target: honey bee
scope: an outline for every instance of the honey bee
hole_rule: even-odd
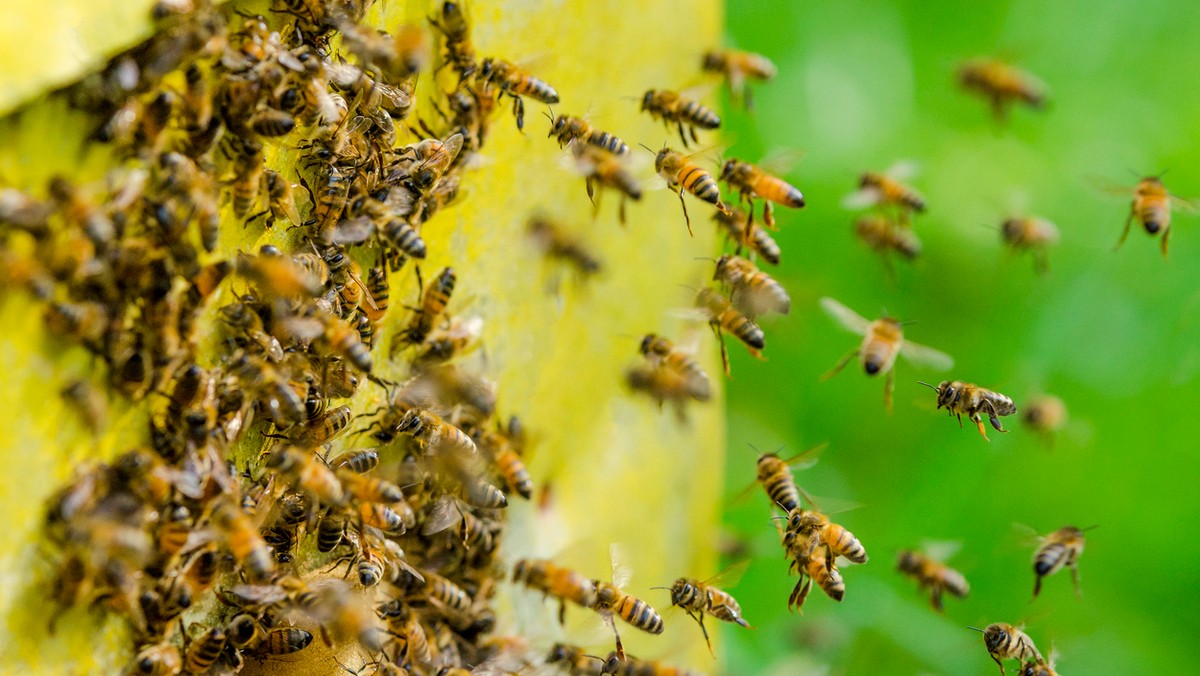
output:
[[[287,433],[287,438],[294,444],[302,448],[315,448],[329,442],[345,430],[353,416],[350,406],[344,405],[330,410],[320,417],[303,423]]]
[[[789,612],[794,608],[801,609],[810,591],[814,581],[832,599],[839,602],[844,598],[845,590],[845,584],[842,576],[836,565],[827,559],[827,553],[821,548],[817,548],[807,559],[792,562],[799,569],[800,578],[789,596],[788,605]]]
[[[325,513],[317,527],[317,551],[324,553],[331,552],[339,546],[343,540],[348,520],[343,512],[332,510]]]
[[[868,207],[894,207],[897,211],[897,222],[904,227],[908,224],[910,214],[925,212],[926,203],[923,197],[903,181],[916,172],[916,165],[901,161],[883,172],[865,172],[860,175],[858,189],[843,200],[843,205],[852,209]]]
[[[946,408],[949,415],[957,415],[961,426],[961,419],[964,414],[972,421],[976,423],[981,435],[988,441],[981,414],[986,414],[991,424],[997,431],[1006,432],[1001,425],[998,417],[1014,414],[1018,411],[1011,399],[1005,395],[962,381],[942,381],[937,387],[923,382],[919,383],[935,390],[938,396],[938,409]]]
[[[673,370],[651,364],[641,364],[626,370],[626,381],[631,390],[645,393],[654,399],[661,407],[663,403],[669,401],[674,404],[678,418],[681,423],[686,423],[687,419],[684,406],[687,400],[691,398],[691,387],[686,375]]]
[[[1000,60],[992,58],[981,58],[966,62],[958,71],[958,79],[961,86],[968,91],[984,97],[990,102],[993,114],[997,122],[1003,122],[1007,119],[1008,108],[1011,103],[1021,101],[1035,109],[1039,109],[1044,105],[1047,95],[1046,86],[1034,76]]]
[[[549,84],[524,72],[512,64],[502,60],[491,58],[485,58],[480,65],[479,76],[482,80],[497,87],[501,96],[506,94],[514,99],[513,109],[518,129],[523,131],[524,105],[521,96],[527,96],[542,103],[555,104],[559,102],[559,95]]]
[[[612,651],[604,660],[599,673],[603,675],[626,676],[697,676],[695,672],[652,660],[639,659],[630,655],[622,655],[616,651]]]
[[[324,329],[320,337],[322,343],[328,347],[333,353],[364,373],[371,374],[373,364],[368,345],[363,344],[358,331],[347,323],[328,313],[321,313],[317,315],[323,325]]]
[[[169,676],[182,673],[184,664],[179,648],[167,640],[160,643],[146,646],[139,651],[134,661],[133,672],[141,676]]]
[[[392,602],[385,603],[377,608],[377,614],[386,621],[392,633],[402,638],[403,652],[405,659],[411,662],[428,663],[433,662],[433,653],[426,633],[417,616],[409,606],[398,599]]]
[[[1019,673],[1020,676],[1058,676],[1058,672],[1054,669],[1057,657],[1056,652],[1052,647],[1048,660],[1034,658],[1028,661],[1023,664]]]
[[[271,549],[262,538],[253,522],[232,500],[222,500],[217,503],[211,514],[212,523],[224,536],[235,560],[240,563],[248,578],[254,581],[265,581],[274,572],[275,564],[274,557]]]
[[[1035,585],[1032,598],[1037,598],[1040,591],[1043,578],[1052,575],[1065,568],[1070,568],[1077,597],[1081,596],[1077,564],[1085,545],[1084,533],[1095,526],[1085,529],[1072,526],[1065,526],[1041,538],[1041,543],[1034,556]]]
[[[589,276],[599,272],[602,266],[601,262],[580,239],[574,237],[565,232],[557,225],[548,219],[537,217],[530,220],[528,231],[530,236],[547,257],[561,260],[569,264],[582,276]]]
[[[714,215],[714,219],[735,243],[739,254],[743,248],[747,248],[772,265],[779,265],[781,258],[781,248],[764,228],[750,228],[749,216],[746,212],[738,208],[732,208],[727,212],[717,211]]]
[[[461,150],[463,143],[463,134],[456,133],[443,140],[433,138],[424,140],[408,148],[413,156],[413,164],[402,175],[400,182],[415,193],[425,195],[434,189]]]
[[[430,287],[426,289],[422,295],[422,304],[401,336],[405,342],[415,344],[423,343],[448,304],[456,286],[457,276],[453,268],[448,267],[443,269]]]
[[[327,630],[334,640],[356,639],[368,651],[377,652],[383,648],[383,632],[366,606],[364,597],[352,592],[349,585],[342,580],[329,579],[320,581],[320,586],[314,589],[319,600],[314,604],[311,613]]]
[[[227,640],[225,632],[222,627],[212,627],[198,638],[192,640],[184,655],[184,670],[189,673],[198,674],[208,671],[221,656],[225,649]]]
[[[305,421],[307,416],[304,399],[289,384],[286,378],[271,364],[265,359],[254,355],[242,354],[231,362],[230,368],[239,386],[245,388],[247,392],[262,397],[267,408],[267,412],[278,429],[285,429]]]
[[[628,169],[625,161],[618,156],[595,146],[573,144],[571,148],[579,171],[585,176],[585,184],[588,197],[595,205],[597,212],[599,208],[599,200],[594,198],[596,186],[615,189],[620,194],[619,213],[620,222],[625,224],[625,203],[627,199],[640,200],[642,195],[642,188],[639,182]]]
[[[386,267],[371,267],[368,273],[368,279],[366,283],[366,294],[374,301],[359,309],[374,324],[378,324],[385,316],[389,306],[390,286]]]
[[[1048,441],[1052,441],[1054,435],[1064,428],[1067,422],[1067,410],[1063,401],[1059,398],[1052,395],[1042,395],[1031,398],[1022,411],[1022,421],[1035,431],[1045,436]]]
[[[701,401],[709,400],[711,391],[708,375],[692,356],[676,346],[667,338],[651,333],[643,337],[638,350],[655,365],[664,367],[685,377],[687,384],[689,396]]]
[[[943,611],[942,593],[947,592],[958,598],[966,598],[969,592],[969,585],[966,579],[961,573],[935,558],[914,550],[903,550],[898,554],[896,566],[899,572],[916,581],[922,590],[928,591],[933,609],[939,613]]]
[[[613,616],[619,617],[628,624],[648,633],[657,635],[663,632],[663,621],[658,612],[646,602],[624,592],[619,588],[626,584],[628,572],[619,561],[623,558],[619,546],[612,544],[610,548],[613,570],[613,581],[608,583],[593,578],[592,583],[595,593],[594,604],[590,607],[606,619],[614,631],[617,653],[624,659],[624,649]]]
[[[660,119],[669,126],[673,123],[677,126],[683,147],[688,147],[688,134],[692,141],[698,143],[697,127],[710,130],[719,128],[721,121],[719,116],[711,109],[698,102],[673,91],[651,89],[644,93],[640,111],[647,112],[653,117]]]
[[[345,470],[358,474],[364,474],[371,471],[379,465],[380,458],[377,448],[367,448],[354,451],[348,451],[337,456],[330,462],[330,466],[336,471]]]
[[[822,309],[846,329],[864,337],[860,346],[843,357],[833,369],[822,376],[822,380],[827,379],[840,372],[851,359],[859,357],[868,376],[886,373],[885,406],[890,414],[892,407],[892,393],[894,385],[894,366],[897,355],[902,355],[914,364],[926,366],[940,370],[947,370],[953,367],[953,359],[946,354],[904,339],[901,321],[886,317],[873,321],[868,321],[841,303],[829,297],[821,297],[820,302]]]
[[[309,188],[313,205],[313,217],[309,223],[314,229],[314,241],[323,247],[333,244],[336,227],[349,201],[351,174],[334,164],[328,164],[325,169],[326,173],[317,187],[319,191],[314,194]]]
[[[547,113],[551,123],[550,137],[556,137],[562,147],[574,141],[589,144],[607,151],[615,155],[626,155],[629,151],[628,145],[614,135],[594,127],[583,118],[566,115],[553,116]]]
[[[425,447],[427,453],[435,453],[445,451],[464,451],[471,455],[478,452],[474,441],[460,429],[446,421],[431,411],[423,409],[410,409],[401,418],[396,427],[396,432],[411,435]]]
[[[730,375],[728,354],[721,336],[721,331],[726,331],[742,341],[752,355],[761,359],[761,350],[765,348],[765,338],[761,328],[750,319],[736,310],[726,298],[718,292],[705,288],[698,293],[697,304],[706,314],[710,325],[716,334],[721,345],[722,360],[726,377]]]
[[[712,654],[712,644],[703,622],[704,614],[711,615],[719,620],[735,623],[743,627],[750,627],[749,623],[742,617],[740,606],[732,595],[710,584],[712,580],[702,582],[689,578],[678,578],[669,589],[673,605],[681,607],[698,622],[710,650]]]
[[[598,657],[586,654],[582,648],[559,643],[555,643],[546,659],[546,664],[555,664],[562,663],[562,667],[574,676],[600,676],[605,662]]]
[[[572,570],[559,566],[548,560],[523,559],[516,562],[513,569],[513,582],[520,582],[532,589],[542,591],[545,595],[555,597],[559,602],[559,611],[558,616],[560,624],[565,623],[566,602],[570,602],[585,608],[593,608],[596,603],[597,593],[592,581],[585,576]]]
[[[912,229],[895,224],[890,218],[880,214],[867,214],[855,220],[855,233],[862,242],[882,256],[889,274],[893,274],[889,255],[893,252],[908,260],[912,260],[918,257],[921,251],[921,242]]]
[[[86,380],[82,379],[74,379],[61,389],[60,393],[62,397],[76,409],[89,431],[94,434],[98,433],[107,419],[107,402],[103,394]]]
[[[801,208],[805,206],[805,200],[801,191],[785,181],[752,164],[734,159],[729,159],[723,163],[719,180],[726,182],[729,188],[738,192],[743,200],[749,204],[747,227],[753,229],[753,199],[759,197],[763,199],[763,220],[767,227],[774,227],[773,203],[792,208]]]
[[[299,225],[303,223],[297,209],[293,192],[293,185],[272,169],[264,169],[262,176],[263,183],[268,199],[269,211],[273,220],[284,220],[289,222],[293,225]]]
[[[466,354],[479,345],[478,341],[482,332],[483,320],[479,317],[462,318],[453,317],[446,328],[435,331],[429,335],[424,344],[426,348],[424,352],[416,357],[413,362],[414,367],[421,369],[446,362],[458,356]]]
[[[750,261],[735,255],[725,254],[717,261],[713,279],[725,283],[732,289],[731,300],[738,311],[751,318],[771,311],[786,315],[790,310],[790,298],[781,284],[769,275],[761,271]]]
[[[256,645],[250,650],[250,654],[258,656],[277,656],[290,654],[304,650],[312,642],[313,636],[310,632],[296,627],[282,627],[269,630]]]
[[[321,276],[304,267],[291,257],[285,256],[274,246],[267,245],[261,248],[258,256],[239,254],[235,268],[238,273],[258,285],[259,291],[265,294],[289,297],[317,297],[324,291],[324,281]]]
[[[1148,234],[1153,236],[1162,231],[1161,250],[1165,259],[1168,254],[1168,243],[1170,231],[1172,205],[1188,210],[1193,210],[1194,206],[1190,201],[1171,195],[1163,184],[1160,175],[1142,178],[1133,190],[1133,199],[1122,235],[1114,249],[1119,249],[1129,234],[1132,222],[1136,219]]]
[[[266,466],[279,473],[292,479],[295,483],[295,487],[307,495],[326,505],[340,505],[345,501],[342,484],[334,473],[318,455],[297,447],[280,447],[271,451],[267,458]]]
[[[756,481],[761,484],[773,506],[777,506],[789,514],[800,508],[800,490],[795,481],[791,469],[792,465],[799,465],[801,469],[806,469],[816,462],[815,455],[825,448],[825,443],[802,451],[789,459],[782,459],[775,453],[765,453],[760,455],[756,463]]]
[[[1045,249],[1059,241],[1059,233],[1055,224],[1045,219],[1036,217],[1006,218],[1001,227],[1001,235],[1004,242],[1016,251],[1025,250],[1033,251],[1035,270],[1041,274],[1045,274],[1048,270],[1048,262]]]
[[[702,58],[702,69],[707,72],[723,74],[727,80],[733,99],[742,99],[748,110],[753,108],[751,92],[746,86],[746,79],[765,81],[773,79],[777,71],[775,65],[766,57],[760,54],[732,49],[720,49],[707,52]]]
[[[1040,662],[1043,658],[1032,640],[1020,628],[1004,623],[994,623],[989,625],[984,629],[970,628],[983,634],[984,642],[990,657],[998,664],[1002,676],[1006,673],[1001,659],[1015,659],[1020,660],[1033,659]]]
[[[800,567],[804,562],[813,557],[815,551],[824,550],[827,564],[833,565],[839,555],[855,563],[862,564],[868,562],[868,555],[860,540],[843,526],[833,522],[824,514],[818,511],[815,507],[809,511],[799,507],[789,512],[783,543],[788,554],[794,559],[792,567]]]
[[[497,470],[503,478],[509,489],[527,500],[532,498],[534,484],[522,458],[525,442],[524,428],[516,416],[512,416],[506,426],[497,423],[497,430],[493,432],[483,432],[477,440],[477,444],[490,450]]]
[[[470,40],[470,29],[461,3],[450,0],[443,0],[440,20],[431,16],[429,22],[445,36],[445,61],[458,72],[461,80],[466,80],[474,74],[477,68],[473,46]]]
[[[720,200],[720,188],[713,176],[697,165],[689,157],[665,147],[656,154],[655,167],[656,171],[667,183],[669,188],[677,193],[682,204],[689,235],[692,233],[683,194],[687,191],[699,199],[715,206],[722,212],[728,211],[728,207]]]

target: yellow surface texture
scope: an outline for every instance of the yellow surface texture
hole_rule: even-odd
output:
[[[705,578],[714,571],[724,438],[719,358],[708,326],[682,314],[711,264],[695,259],[715,251],[715,235],[699,202],[690,202],[696,238],[688,238],[676,195],[651,185],[641,203],[631,203],[627,225],[617,222],[615,195],[607,195],[595,219],[583,185],[551,138],[541,104],[526,101],[526,134],[518,134],[506,99],[492,123],[481,166],[465,173],[463,199],[428,222],[422,232],[431,252],[422,267],[426,281],[445,265],[454,266],[460,278],[449,312],[484,319],[482,348],[469,358],[499,384],[498,415],[520,415],[534,440],[527,459],[537,484],[551,485],[547,508],[512,500],[500,551],[506,565],[525,556],[551,557],[599,579],[609,577],[608,543],[627,542],[633,578],[627,590],[667,612],[668,592],[649,590],[683,575]],[[129,644],[122,622],[77,607],[63,616],[53,637],[47,633],[49,567],[41,530],[46,498],[92,459],[106,459],[145,441],[147,400],[133,404],[111,394],[108,428],[95,439],[57,394],[65,382],[81,375],[104,387],[103,363],[49,335],[41,321],[41,305],[20,291],[0,293],[0,368],[6,373],[0,389],[0,465],[5,469],[0,504],[7,526],[0,530],[0,673],[108,673],[129,664]],[[554,111],[582,115],[630,143],[659,147],[674,134],[637,110],[639,94],[652,87],[684,88],[696,83],[702,51],[720,42],[721,18],[716,0],[659,3],[531,0],[468,5],[479,57],[494,55],[524,64],[557,89],[563,102]],[[0,109],[40,85],[55,85],[104,59],[114,45],[132,44],[145,35],[147,10],[126,2],[75,3],[113,20],[103,43],[94,41],[92,21],[75,20],[73,29],[44,26],[52,16],[29,11],[23,47],[4,44],[0,65],[6,86]],[[83,144],[88,117],[53,98],[38,100],[0,123],[0,181],[42,195],[46,179],[55,172],[92,181],[106,169],[106,153]],[[626,390],[623,372],[636,361],[639,337],[650,330],[696,346],[716,386],[714,401],[690,407],[687,423]],[[524,235],[527,219],[536,211],[555,218],[589,240],[606,263],[602,274],[585,285],[543,259]],[[631,654],[713,669],[695,622],[679,611],[665,613],[667,632],[655,638],[625,626],[622,635]],[[563,634],[541,595],[504,584],[495,602],[500,618],[497,634],[521,633],[541,653]],[[293,250],[297,234],[240,225],[226,209],[218,256],[273,242]],[[393,327],[406,319],[402,305],[418,302],[411,265],[391,280],[392,311],[376,340],[375,359],[382,363]],[[604,655],[611,647],[611,634],[594,614],[572,608],[565,637]],[[388,29],[429,16],[432,2],[376,2],[372,19]],[[80,52],[16,74],[18,58],[64,42],[65,29]],[[323,673],[337,666],[293,657],[250,667],[296,673]],[[368,385],[352,400],[355,412],[370,410],[383,398],[381,389]],[[210,301],[201,333],[207,330],[213,310],[234,294],[228,279]],[[637,148],[637,173],[647,180],[653,175],[651,154]],[[436,85],[424,75],[416,92],[423,102]],[[283,167],[294,151],[280,146],[274,160]],[[404,372],[398,364],[381,364],[384,378]]]

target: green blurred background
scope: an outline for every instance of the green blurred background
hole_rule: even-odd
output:
[[[1200,217],[1175,212],[1170,262],[1137,225],[1122,249],[1114,253],[1130,200],[1097,190],[1096,183],[1134,186],[1139,176],[1169,170],[1164,183],[1178,196],[1200,197],[1200,4],[1190,0],[1154,2],[866,2],[730,2],[727,18],[729,44],[768,55],[780,69],[776,81],[755,87],[754,114],[726,105],[731,156],[754,162],[778,149],[803,150],[803,159],[788,175],[810,202],[802,212],[777,211],[784,262],[776,273],[794,298],[791,316],[765,322],[768,362],[756,363],[733,341],[726,529],[749,546],[754,561],[734,591],[755,630],[727,629],[718,653],[725,673],[797,674],[995,674],[979,635],[964,628],[999,621],[1022,624],[1044,652],[1057,647],[1065,674],[1200,673],[1200,655],[1188,631],[1200,622],[1200,542],[1192,536],[1200,513],[1195,432],[1200,385]],[[855,363],[827,383],[818,378],[859,341],[819,311],[817,298],[831,295],[871,319],[883,312],[914,321],[906,335],[956,357],[951,376],[1008,393],[1018,405],[1036,393],[1051,392],[1065,399],[1072,421],[1050,449],[1014,416],[989,443],[934,408],[934,394],[915,383],[944,375],[898,363],[895,414],[883,411],[881,378],[867,378]],[[815,589],[800,616],[785,610],[791,584],[762,490],[735,497],[753,478],[757,449],[794,452],[823,441],[830,442],[818,465],[796,476],[811,493],[863,505],[836,518],[861,538],[872,558],[868,564],[843,568],[848,594],[839,605]],[[930,204],[914,224],[926,250],[914,265],[899,261],[896,281],[852,232],[853,215],[839,205],[864,169],[882,170],[901,158],[917,161],[922,171],[912,182]],[[1051,103],[1042,112],[1017,107],[1004,127],[995,124],[984,101],[958,90],[953,74],[963,59],[998,54],[1046,81]],[[967,576],[973,588],[968,600],[947,599],[944,617],[894,567],[896,552],[928,539],[961,541],[962,548],[949,562]],[[1045,533],[1065,525],[1096,525],[1080,563],[1084,598],[1076,600],[1067,571],[1047,579],[1040,597],[1031,603],[1033,549],[1013,523]],[[1056,221],[1063,239],[1050,253],[1050,274],[1038,277],[1029,258],[1009,255],[994,228],[1015,208]]]

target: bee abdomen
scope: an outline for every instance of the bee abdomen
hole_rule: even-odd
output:
[[[718,128],[721,122],[719,117],[714,111],[703,105],[695,101],[688,101],[683,106],[681,112],[682,117],[696,126],[706,129],[714,129]]]
[[[1034,564],[1034,568],[1036,573],[1041,576],[1049,575],[1066,563],[1067,555],[1067,548],[1063,545],[1059,543],[1053,543],[1043,548],[1039,551]]]
[[[629,153],[629,147],[619,138],[607,132],[601,131],[590,135],[587,142],[595,146],[602,148],[616,155],[623,155]]]
[[[537,78],[531,77],[527,77],[519,82],[515,89],[518,94],[528,96],[544,103],[553,104],[559,102],[559,95],[549,84]]]
[[[720,191],[717,182],[704,170],[694,165],[689,165],[680,172],[679,181],[684,188],[700,199],[713,204],[720,203]]]
[[[763,179],[761,186],[757,186],[755,191],[765,198],[788,207],[797,208],[806,206],[802,191],[783,180],[769,175]]]
[[[416,259],[425,259],[427,251],[426,244],[414,228],[404,220],[394,219],[387,224],[382,231],[386,240],[395,247],[409,256]]]
[[[663,622],[660,615],[647,603],[626,594],[617,608],[618,614],[630,624],[635,627],[652,634],[661,634],[663,630]]]
[[[762,350],[765,346],[765,336],[761,328],[748,318],[739,315],[730,319],[726,317],[725,321],[721,322],[733,335],[750,347]]]
[[[773,503],[777,504],[788,513],[799,507],[799,492],[790,477],[784,474],[780,474],[772,477],[767,480],[766,488],[769,496]]]

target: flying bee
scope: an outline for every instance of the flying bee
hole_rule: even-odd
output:
[[[801,610],[814,582],[832,599],[839,602],[844,598],[845,590],[845,584],[842,576],[837,567],[828,560],[826,552],[819,547],[806,559],[802,561],[794,561],[793,565],[799,569],[800,578],[789,596],[788,606],[789,612],[794,608]]]
[[[731,594],[711,585],[712,580],[700,581],[689,578],[679,578],[668,588],[671,594],[672,605],[681,607],[698,622],[710,650],[712,654],[711,640],[703,623],[704,614],[708,614],[720,620],[737,624],[743,627],[750,627],[749,623],[742,617],[740,606]]]
[[[771,311],[786,315],[790,310],[790,298],[782,285],[768,274],[759,270],[751,261],[735,255],[726,254],[717,260],[713,279],[725,283],[732,289],[731,300],[738,311],[751,318]]]
[[[459,74],[461,81],[471,77],[477,69],[474,50],[470,40],[470,28],[463,9],[462,3],[451,0],[443,0],[440,19],[432,17],[428,20],[445,37],[445,63],[450,64]]]
[[[504,480],[509,489],[527,500],[531,499],[533,494],[533,482],[522,458],[525,442],[524,428],[516,416],[512,416],[506,426],[498,422],[496,431],[477,431],[477,445],[484,448],[490,452],[497,470]]]
[[[722,165],[720,180],[725,182],[730,189],[738,192],[743,200],[750,206],[748,213],[748,227],[753,229],[753,198],[763,198],[763,220],[767,227],[774,228],[773,203],[792,208],[801,208],[805,206],[805,200],[800,190],[783,180],[752,164],[734,159],[728,159]]]
[[[1001,659],[1013,659],[1022,660],[1033,659],[1039,661],[1043,659],[1032,640],[1019,628],[1006,623],[994,623],[989,625],[984,629],[970,628],[983,634],[985,645],[990,657],[998,664],[1002,676],[1006,673]]]
[[[720,126],[721,120],[713,110],[692,99],[673,91],[650,89],[642,96],[641,111],[649,113],[652,117],[660,119],[669,126],[673,123],[677,126],[683,147],[688,147],[688,134],[694,142],[699,143],[696,128],[712,130]]]
[[[547,113],[551,123],[550,137],[556,137],[562,148],[572,142],[586,143],[603,149],[615,155],[626,155],[629,151],[629,147],[619,138],[609,133],[596,128],[583,118],[566,115],[559,115],[555,117]]]
[[[1014,102],[1020,101],[1035,109],[1039,109],[1044,105],[1047,95],[1047,88],[1038,78],[998,59],[988,58],[982,58],[965,62],[958,71],[958,79],[961,86],[969,92],[975,93],[987,99],[990,103],[995,120],[1001,124],[1006,120],[1009,106]]]
[[[728,300],[718,292],[704,287],[698,294],[696,303],[705,313],[710,325],[716,334],[721,347],[722,361],[726,377],[730,375],[728,354],[721,336],[721,331],[726,331],[740,340],[751,354],[761,360],[761,350],[765,348],[765,338],[761,328],[750,319],[736,310]]]
[[[680,424],[687,422],[685,404],[691,398],[691,389],[687,376],[676,371],[650,364],[639,364],[626,370],[626,381],[631,390],[645,393],[656,401],[661,409],[663,403],[669,401],[674,405]]]
[[[881,255],[889,274],[893,274],[889,255],[894,252],[907,260],[912,260],[918,257],[921,251],[921,242],[912,229],[903,227],[897,224],[890,218],[881,214],[868,214],[858,218],[854,224],[856,236],[869,247]]]
[[[783,539],[783,543],[788,554],[794,559],[792,567],[801,567],[804,561],[811,559],[817,550],[823,550],[826,555],[824,559],[828,565],[833,566],[838,556],[843,557],[854,563],[861,564],[868,562],[868,555],[860,540],[843,526],[832,521],[824,514],[817,510],[815,504],[813,509],[808,510],[798,507],[789,513]]]
[[[1059,233],[1055,224],[1045,219],[1036,217],[1013,217],[1005,220],[1001,227],[1001,236],[1004,242],[1015,251],[1028,250],[1033,252],[1035,269],[1039,274],[1044,274],[1048,271],[1047,248],[1058,242],[1059,238]]]
[[[943,611],[942,594],[947,592],[958,598],[966,598],[969,592],[969,584],[962,574],[936,558],[916,550],[902,550],[897,557],[896,569],[901,573],[917,582],[921,589],[929,592],[932,608],[939,613]]]
[[[702,69],[707,72],[723,74],[729,85],[733,99],[742,99],[748,110],[753,108],[751,92],[746,86],[746,79],[765,81],[773,79],[777,71],[775,65],[765,56],[750,52],[731,49],[720,49],[707,52],[702,58]]]
[[[699,199],[715,206],[722,212],[728,212],[728,207],[720,200],[720,189],[712,175],[693,162],[689,157],[664,146],[656,155],[655,170],[666,181],[669,188],[679,195],[689,233],[692,234],[690,222],[683,196],[685,191]]]
[[[982,436],[988,441],[981,414],[986,414],[991,424],[997,431],[1006,432],[1001,425],[999,417],[1017,413],[1017,409],[1010,398],[1002,394],[962,381],[943,381],[936,387],[927,383],[920,383],[937,391],[937,409],[946,408],[949,415],[957,415],[961,427],[963,415],[967,415],[969,420],[975,422]]]
[[[916,173],[916,165],[908,162],[898,162],[883,172],[865,172],[860,175],[858,189],[845,197],[842,205],[853,210],[868,207],[893,207],[897,212],[897,221],[900,225],[908,226],[910,213],[922,213],[926,208],[926,203],[923,197],[904,181]]]
[[[800,490],[794,479],[791,467],[796,464],[799,469],[806,469],[816,463],[815,455],[825,448],[825,443],[802,451],[789,459],[782,459],[775,453],[765,453],[760,455],[756,463],[756,479],[762,486],[773,506],[777,506],[790,514],[800,507]]]
[[[886,317],[873,321],[868,321],[841,303],[829,297],[824,297],[819,300],[822,308],[845,329],[864,336],[860,346],[843,357],[833,369],[822,376],[823,380],[837,374],[853,357],[859,357],[868,376],[886,373],[885,406],[890,414],[892,407],[892,394],[894,383],[894,366],[897,355],[901,355],[915,364],[942,370],[953,368],[953,359],[939,351],[905,340],[901,322],[892,318]]]
[[[584,175],[587,194],[598,212],[599,200],[594,197],[596,187],[615,189],[620,194],[619,214],[620,222],[625,224],[625,203],[628,198],[638,202],[642,196],[642,188],[639,182],[629,170],[624,159],[601,148],[584,144],[573,144],[571,148],[578,171]]]
[[[748,213],[738,208],[732,208],[727,212],[717,211],[714,215],[714,220],[724,229],[727,235],[736,243],[738,254],[743,248],[747,248],[772,265],[779,265],[781,258],[781,248],[764,228],[750,228]]]
[[[711,396],[711,387],[708,375],[692,355],[678,347],[665,337],[650,333],[643,337],[638,350],[656,367],[664,368],[682,377],[686,394],[690,397],[699,401],[707,401]]]
[[[647,603],[622,591],[620,587],[625,586],[628,576],[628,570],[624,568],[620,561],[623,557],[619,545],[613,544],[610,548],[613,570],[612,582],[604,582],[593,578],[592,583],[595,593],[594,602],[591,608],[606,618],[613,630],[616,641],[617,653],[624,659],[624,649],[613,616],[619,617],[628,624],[648,633],[657,635],[662,633],[664,625],[661,617],[657,611]]]
[[[1072,526],[1065,526],[1041,538],[1041,543],[1034,556],[1035,587],[1033,593],[1033,598],[1037,597],[1040,591],[1043,578],[1052,575],[1065,568],[1070,568],[1077,597],[1081,596],[1077,564],[1085,545],[1084,533],[1095,526],[1085,529]]]
[[[472,455],[478,452],[474,441],[460,429],[431,411],[413,408],[406,412],[400,419],[396,426],[396,432],[411,435],[425,447],[427,453],[434,453],[446,450],[460,450]]]
[[[353,592],[345,581],[334,579],[325,579],[315,591],[318,601],[314,605],[312,614],[327,630],[333,640],[344,640],[354,638],[368,651],[377,652],[382,649],[384,636],[373,615],[365,605],[365,598]]]
[[[518,129],[523,131],[524,105],[521,97],[526,96],[542,103],[555,104],[559,102],[559,95],[549,84],[524,72],[512,64],[499,59],[485,58],[480,65],[479,76],[483,81],[496,86],[500,93],[498,98],[506,94],[514,99],[513,109]]]
[[[1196,209],[1193,203],[1170,194],[1161,181],[1161,175],[1142,178],[1133,190],[1133,197],[1122,235],[1114,249],[1119,249],[1129,234],[1132,223],[1136,219],[1151,237],[1162,231],[1161,250],[1165,259],[1168,254],[1168,243],[1170,231],[1172,205],[1190,211]]]
[[[253,522],[236,503],[230,500],[222,500],[217,503],[211,514],[212,524],[225,536],[225,541],[233,555],[234,559],[240,563],[248,578],[254,581],[263,581],[270,577],[275,567],[274,557],[271,549],[262,538]]]
[[[1046,437],[1047,441],[1052,441],[1054,436],[1066,426],[1068,417],[1065,403],[1058,397],[1051,395],[1042,395],[1031,398],[1022,410],[1022,421],[1032,429]]]
[[[1030,659],[1023,664],[1018,676],[1059,676],[1058,672],[1054,669],[1057,658],[1057,651],[1052,647],[1048,660],[1036,658]]]
[[[583,277],[598,273],[602,266],[601,262],[583,241],[567,233],[555,223],[545,218],[535,217],[529,221],[528,231],[530,236],[547,257],[560,260],[570,265]]]
[[[437,320],[445,311],[457,282],[457,276],[453,268],[446,267],[442,271],[434,281],[423,293],[421,306],[414,315],[408,326],[401,335],[403,340],[411,344],[418,344],[423,343],[434,326]]]

